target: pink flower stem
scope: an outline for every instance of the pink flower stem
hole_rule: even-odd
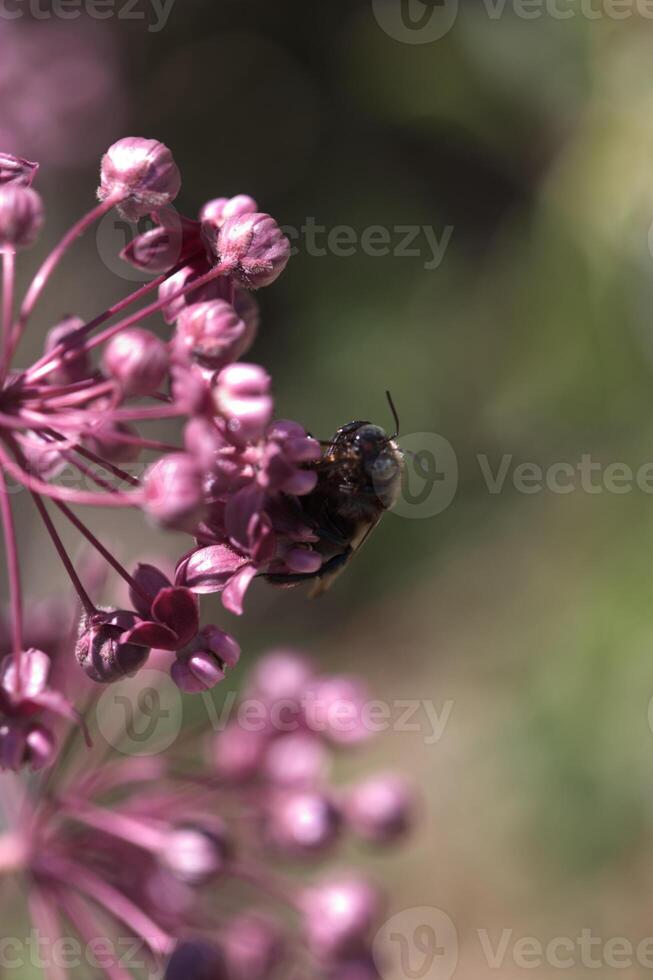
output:
[[[153,597],[145,592],[128,572],[120,563],[102,544],[98,539],[66,505],[59,501],[54,503],[73,525],[127,583],[133,591],[140,595],[146,603],[151,603]]]
[[[90,388],[53,398],[47,400],[47,409],[49,410],[76,406],[92,399],[105,395],[114,393],[115,389],[115,382],[108,380],[104,380]],[[39,404],[43,399],[38,399],[31,405],[38,410],[41,406]]]
[[[4,381],[11,359],[11,342],[15,281],[15,251],[8,249],[2,252],[2,352],[0,362],[0,382]]]
[[[113,493],[109,494],[96,492],[73,491],[68,488],[50,484],[35,477],[28,473],[9,457],[7,453],[0,449],[0,465],[20,483],[32,492],[55,500],[59,500],[83,506],[101,506],[114,508],[137,507],[140,502],[140,494],[134,491],[127,493]]]
[[[178,263],[168,271],[160,275],[134,292],[116,303],[76,330],[66,339],[66,343],[61,342],[32,365],[26,373],[26,376],[32,378],[41,376],[41,368],[50,365],[53,359],[58,357],[66,351],[67,346],[82,339],[95,328],[121,312],[153,291],[157,289],[171,276],[177,273],[187,264],[187,260]],[[47,374],[52,368],[48,367]]]
[[[66,233],[41,266],[31,283],[22,304],[19,317],[11,344],[12,352],[16,349],[26,325],[44,288],[53,272],[75,241],[93,224],[100,219],[116,204],[121,200],[122,196],[117,194],[108,197],[77,221]]]
[[[19,559],[13,514],[5,477],[0,467],[0,509],[5,545],[5,551],[10,595],[11,627],[12,641],[18,691],[22,685],[21,661],[23,646],[23,635],[22,628],[23,620],[22,595]]]
[[[220,264],[213,269],[177,290],[165,298],[154,302],[108,328],[89,340],[85,345],[85,350],[89,351],[112,338],[116,334],[137,324],[143,320],[159,312],[175,300],[189,293],[202,288],[215,279],[231,271],[231,267],[225,264]],[[26,377],[32,382],[48,374],[57,367],[58,362],[50,359],[58,353],[56,347],[49,357],[49,361],[42,364],[38,362],[27,372]],[[89,331],[94,323],[94,321],[79,328],[80,333]]]
[[[69,980],[70,973],[57,962],[57,957],[53,955],[55,943],[61,936],[61,926],[55,904],[50,900],[50,896],[40,887],[32,885],[28,893],[28,902],[31,919],[34,925],[42,935],[40,940],[45,940],[46,946],[41,960],[44,976],[49,980]]]
[[[96,944],[99,937],[103,937],[106,930],[100,919],[80,896],[72,894],[65,888],[57,889],[57,899],[89,950],[93,948],[92,944]],[[133,974],[126,971],[120,963],[119,958],[123,954],[110,947],[102,958],[101,963],[101,969],[109,980],[133,980]]]
[[[157,827],[149,825],[145,822],[120,813],[115,810],[109,811],[85,802],[71,801],[63,801],[69,817],[89,827],[99,830],[153,854],[159,854],[166,843],[165,833]]]
[[[79,445],[73,445],[71,448],[79,455],[90,461],[102,466],[118,478],[127,482],[134,486],[139,486],[140,482],[137,478],[87,449]],[[65,441],[65,437],[58,435],[53,429],[45,434],[60,442]]]
[[[97,609],[86,592],[76,572],[73,564],[59,536],[40,496],[32,492],[32,497],[48,533],[70,579],[82,605],[88,615],[92,616],[97,613]]]

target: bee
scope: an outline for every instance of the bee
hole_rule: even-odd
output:
[[[396,442],[399,432],[399,420],[391,395],[386,393],[395,424],[395,434],[389,435],[379,426],[363,420],[352,421],[338,429],[332,439],[324,443],[324,451],[317,461],[306,465],[317,472],[317,483],[312,492],[297,499],[304,520],[319,539],[314,547],[322,556],[322,565],[316,572],[267,574],[266,579],[276,585],[291,586],[309,580],[315,580],[310,597],[322,595],[344,570],[389,508],[394,504],[400,495],[405,464],[403,454]]]

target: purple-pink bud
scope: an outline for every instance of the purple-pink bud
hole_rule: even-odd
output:
[[[254,333],[231,305],[222,299],[194,304],[185,308],[178,317],[175,341],[176,348],[209,369],[218,370],[227,364],[240,358],[251,345],[254,339]]]
[[[161,848],[160,857],[161,861],[174,875],[177,879],[193,885],[197,885],[207,881],[223,871],[229,854],[229,844],[226,829],[220,820],[216,818],[205,826],[193,825],[179,827],[167,834]]]
[[[256,698],[271,706],[281,702],[285,703],[290,702],[298,707],[307,687],[314,677],[314,666],[308,658],[293,650],[280,649],[270,651],[261,657],[251,673],[247,693],[247,697]]]
[[[56,743],[52,732],[42,724],[33,722],[27,723],[21,720],[9,719],[0,723],[0,770],[19,771],[25,764],[37,772],[53,762],[56,754]]]
[[[180,174],[169,149],[159,141],[137,137],[126,137],[114,143],[103,157],[101,165],[101,182],[98,192],[98,200],[114,199],[119,205],[119,209],[124,216],[135,221],[151,212],[170,204],[176,198],[181,186]]]
[[[356,744],[371,738],[372,728],[366,723],[365,708],[369,700],[369,694],[363,683],[357,677],[337,676],[319,678],[306,694],[305,703],[306,723],[311,731],[321,734],[331,742],[340,745]]]
[[[0,185],[0,250],[16,250],[31,246],[36,240],[44,221],[44,209],[40,195],[29,187],[14,183]]]
[[[89,678],[99,683],[110,683],[135,674],[146,662],[150,652],[149,648],[135,644],[120,642],[124,632],[132,627],[136,618],[133,613],[117,610],[104,612],[94,617],[84,614],[80,622],[75,654],[77,661]]]
[[[271,743],[265,757],[263,769],[266,777],[277,786],[286,787],[309,787],[320,783],[328,773],[329,765],[329,757],[324,745],[318,738],[307,732],[293,732],[274,739]]]
[[[30,186],[35,178],[39,168],[39,164],[12,155],[7,153],[0,153],[0,185],[11,183],[18,184],[22,186]]]
[[[262,916],[249,913],[241,913],[227,922],[222,934],[222,946],[228,967],[230,980],[270,980],[283,957],[283,941],[278,928],[273,922]]]
[[[211,689],[223,680],[225,676],[224,669],[218,658],[209,651],[201,650],[181,659],[177,659],[171,668],[171,678],[180,689],[186,693],[201,693]]]
[[[305,932],[310,947],[316,956],[324,959],[339,958],[358,953],[369,937],[379,913],[381,904],[378,891],[364,879],[352,874],[329,878],[306,890],[301,899]]]
[[[411,825],[414,803],[413,796],[405,780],[398,776],[391,774],[371,777],[352,789],[348,794],[345,806],[348,821],[354,831],[363,839],[376,843],[384,843],[395,840],[405,834]]]
[[[244,363],[238,363],[227,366],[219,373],[214,391],[214,400],[217,411],[227,420],[228,428],[231,436],[240,443],[255,442],[261,438],[271,418],[273,410],[273,402],[270,392],[271,379],[265,370],[257,365]]]
[[[340,813],[326,795],[313,791],[298,791],[281,794],[274,798],[268,809],[266,827],[269,841],[277,848],[291,855],[311,854],[323,850],[333,843],[338,836],[341,825]]]
[[[243,727],[237,722],[231,722],[213,739],[211,756],[214,768],[220,777],[229,781],[238,782],[244,781],[256,774],[260,766],[267,743],[266,735],[260,731]]]
[[[166,375],[169,364],[168,348],[165,342],[146,329],[135,327],[117,334],[108,343],[103,354],[103,365],[106,372],[118,382],[126,396],[143,396],[152,394],[157,391]]]
[[[221,197],[207,202],[202,208],[200,214],[200,221],[216,228],[221,227],[227,219],[245,214],[258,212],[257,202],[250,195],[241,194],[231,198]]]
[[[45,353],[49,353],[61,344],[65,345],[62,353],[58,355],[58,363],[56,368],[46,376],[46,380],[55,385],[76,383],[87,378],[90,372],[90,364],[88,354],[84,346],[84,340],[77,332],[84,324],[83,320],[76,316],[67,316],[59,323],[50,329],[47,335],[44,347]]]
[[[248,288],[259,288],[269,285],[276,280],[285,268],[290,256],[290,243],[275,220],[269,215],[257,212],[240,214],[226,220],[217,233],[210,225],[204,225],[205,233],[220,262]]]
[[[228,444],[223,434],[211,419],[199,416],[190,420],[184,429],[184,444],[187,451],[196,459],[203,470],[212,470],[217,463],[219,454]]]
[[[148,469],[145,475],[143,489],[143,505],[147,514],[157,523],[167,528],[194,531],[203,518],[205,510],[202,471],[194,459],[186,453],[174,453],[161,458]]]

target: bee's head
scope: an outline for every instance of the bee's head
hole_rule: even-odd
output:
[[[351,445],[360,460],[362,470],[377,494],[382,498],[387,495],[387,491],[395,486],[401,474],[402,460],[401,454],[393,441],[381,427],[368,423],[361,423],[350,434]]]

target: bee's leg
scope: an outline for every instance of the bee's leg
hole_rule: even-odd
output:
[[[348,562],[352,553],[352,549],[348,546],[344,551],[328,559],[319,569],[314,572],[302,573],[263,573],[262,577],[272,584],[288,585],[321,578],[338,570]]]

